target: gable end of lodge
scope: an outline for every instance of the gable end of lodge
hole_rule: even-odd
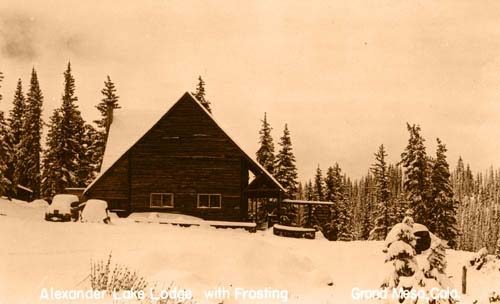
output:
[[[276,179],[242,149],[222,128],[208,111],[187,91],[159,120],[150,122],[151,126],[135,141],[125,145],[119,141],[132,140],[124,129],[134,127],[131,121],[120,121],[119,115],[114,116],[110,131],[101,172],[96,178],[84,191],[84,198],[102,199],[107,201],[111,210],[124,213],[152,211],[180,213],[218,221],[248,221],[249,201],[256,199],[273,198],[280,202],[286,195],[285,190]],[[250,171],[255,177],[250,183]],[[118,152],[114,145],[119,146]]]

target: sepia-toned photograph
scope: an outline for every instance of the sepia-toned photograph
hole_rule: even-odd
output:
[[[95,0],[0,0],[0,304],[288,304],[500,304],[500,1],[372,1],[319,1]]]

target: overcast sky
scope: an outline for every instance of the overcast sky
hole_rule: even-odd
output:
[[[212,103],[214,115],[237,141],[252,155],[256,151],[261,117],[267,111],[276,143],[285,123],[289,124],[301,180],[311,178],[318,163],[324,169],[337,161],[348,175],[357,178],[366,172],[379,145],[385,143],[391,161],[398,161],[407,141],[406,122],[421,124],[429,153],[434,154],[435,138],[440,137],[449,149],[449,160],[453,168],[460,154],[476,171],[500,164],[500,1],[170,1],[20,1],[2,0],[0,4],[0,69],[5,75],[2,108],[9,108],[17,78],[21,77],[27,86],[31,67],[36,66],[45,98],[45,117],[61,102],[64,71],[67,61],[72,60],[80,107],[86,120],[94,119],[98,114],[94,107],[101,97],[100,92],[107,73],[116,82],[123,111],[145,108],[164,110],[181,96],[182,92],[195,89],[197,75],[201,74],[206,81],[207,96]]]

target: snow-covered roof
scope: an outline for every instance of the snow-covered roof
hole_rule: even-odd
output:
[[[187,95],[199,106],[240,150],[248,159],[248,160],[283,191],[286,191],[280,183],[261,165],[252,157],[242,149],[240,145],[229,135],[215,119],[211,113],[193,96],[187,91],[178,101],[173,104],[165,111],[144,110],[127,113],[114,110],[113,121],[110,128],[106,147],[100,172],[94,180],[87,187],[84,192],[85,194],[127,151],[131,148],[164,116],[172,109],[174,105]]]

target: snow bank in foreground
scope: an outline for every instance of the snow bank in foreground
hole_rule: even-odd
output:
[[[288,291],[289,303],[380,303],[371,301],[354,301],[351,295],[353,288],[370,289],[378,288],[386,273],[388,264],[384,264],[383,242],[335,242],[277,237],[273,235],[271,230],[249,233],[239,229],[212,229],[201,227],[186,228],[154,223],[137,223],[132,219],[123,219],[114,225],[70,222],[66,223],[44,222],[43,217],[44,208],[30,208],[26,205],[0,201],[0,212],[7,215],[0,217],[0,231],[9,233],[0,233],[0,261],[0,303],[39,303],[40,292],[43,287],[61,289],[86,289],[90,286],[87,277],[90,271],[90,261],[104,259],[112,252],[114,261],[136,271],[150,283],[168,286],[173,282],[176,287],[192,290],[197,303],[217,303],[221,301],[206,300],[204,292],[219,287],[227,288],[234,294],[236,288],[257,289],[271,288]],[[500,273],[485,273],[469,270],[469,293],[461,303],[471,304],[476,298],[482,303],[487,303],[487,295],[500,283]],[[461,269],[473,253],[448,251],[448,272],[455,287],[460,287]],[[229,298],[224,304],[241,303],[263,303],[258,301],[237,301]]]

